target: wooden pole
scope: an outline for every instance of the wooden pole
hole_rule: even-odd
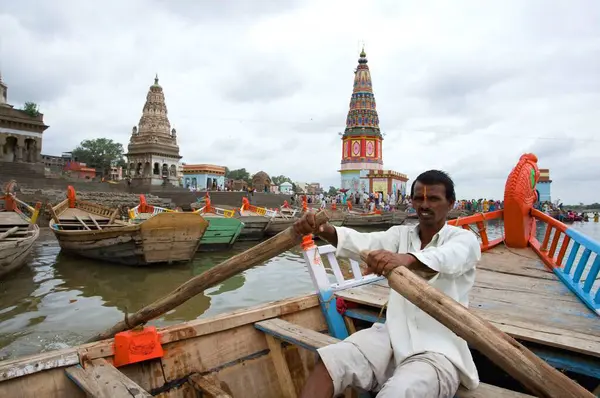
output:
[[[285,230],[265,241],[243,252],[228,259],[207,271],[190,279],[170,293],[132,314],[127,317],[127,322],[122,321],[105,331],[87,341],[91,342],[111,338],[117,333],[139,325],[157,317],[173,309],[206,289],[216,285],[254,266],[272,258],[296,246],[301,239],[290,226]],[[329,216],[325,210],[315,214],[318,227],[329,220]]]
[[[472,313],[462,305],[427,283],[421,278],[404,266],[396,267],[387,277],[390,287],[466,341],[472,347],[479,351],[539,397],[557,398],[576,397],[594,398],[593,394],[562,373],[552,367],[513,338],[501,331],[485,320]],[[362,252],[361,257],[364,261],[368,252]]]
[[[19,230],[19,226],[15,226],[0,234],[0,240],[4,239],[15,233]]]

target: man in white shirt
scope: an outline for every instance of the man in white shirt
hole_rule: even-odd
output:
[[[341,394],[349,385],[377,393],[378,398],[452,398],[461,384],[470,389],[478,387],[478,373],[466,342],[391,288],[385,324],[376,323],[370,328],[356,332],[343,341],[318,350],[321,359],[310,376],[302,393],[303,398],[333,397]],[[428,283],[468,308],[469,293],[475,281],[475,266],[481,257],[479,242],[472,232],[446,224],[446,217],[456,200],[453,182],[447,174],[434,169],[420,174],[411,187],[411,199],[419,218],[418,226],[395,226],[383,232],[361,233],[351,229],[324,224],[317,229],[314,214],[308,213],[293,225],[298,234],[316,233],[337,247],[336,256],[358,259],[361,251],[370,250],[366,263],[371,273],[386,275],[398,266],[404,266],[428,280]]]

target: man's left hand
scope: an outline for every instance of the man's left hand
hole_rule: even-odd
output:
[[[383,275],[387,277],[392,270],[400,266],[404,266],[409,268],[417,262],[417,260],[414,256],[407,254],[394,253],[386,250],[373,250],[375,251],[370,251],[365,261],[368,267],[367,275],[372,274]]]

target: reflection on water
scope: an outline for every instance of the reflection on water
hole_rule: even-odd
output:
[[[76,345],[123,319],[125,312],[133,312],[165,295],[190,278],[200,274],[226,259],[251,247],[253,242],[238,243],[232,251],[215,253],[199,253],[193,261],[187,264],[146,268],[129,267],[74,257],[62,253],[51,231],[43,229],[28,265],[0,283],[0,359],[8,358]],[[307,293],[314,290],[303,260],[301,249],[297,247],[209,289],[151,323],[162,326],[214,315],[275,300]],[[600,241],[600,223],[573,223],[574,227]],[[495,220],[488,223],[488,236],[492,239],[503,234],[502,224]],[[544,231],[538,229],[538,239],[543,240]]]
[[[71,256],[60,252],[60,248],[51,231],[43,229],[32,255],[29,265],[0,283],[0,360],[8,358],[66,347],[81,343],[86,339],[123,319],[126,312],[133,312],[167,294],[192,277],[202,273],[233,255],[241,252],[252,246],[251,242],[238,245],[231,251],[219,253],[199,253],[191,263],[147,268],[129,267]],[[313,289],[300,252],[299,248],[283,254],[207,290],[150,323],[159,326],[164,326],[309,292]]]

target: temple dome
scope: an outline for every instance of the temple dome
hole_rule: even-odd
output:
[[[266,172],[262,171],[258,171],[252,178],[252,186],[259,192],[268,192],[270,188],[271,184],[271,180],[269,176]]]

